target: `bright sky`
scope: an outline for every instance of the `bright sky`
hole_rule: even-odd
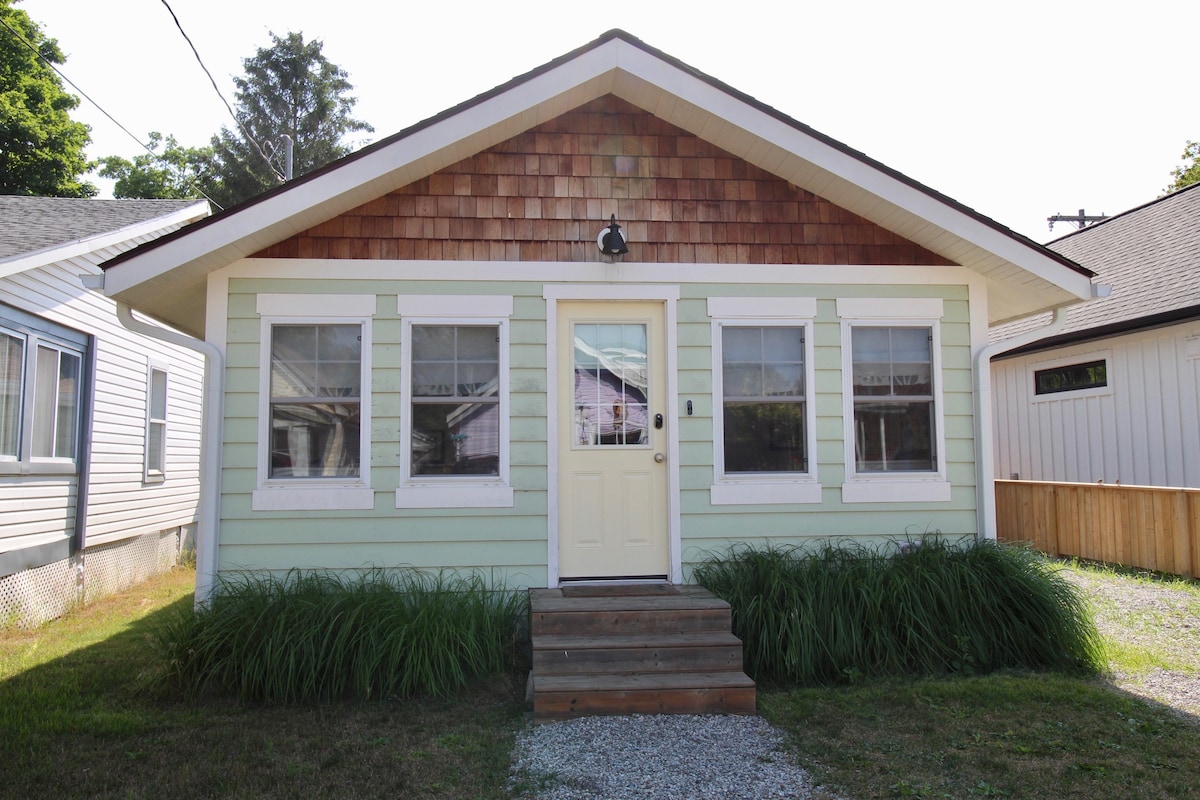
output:
[[[1154,199],[1163,191],[1188,139],[1200,139],[1200,108],[1195,101],[1196,60],[1187,29],[1195,22],[1188,0],[1093,1],[1087,2],[936,0],[747,0],[716,3],[709,0],[583,3],[461,0],[168,0],[230,104],[243,59],[269,44],[268,32],[298,31],[324,42],[324,56],[347,71],[357,99],[356,116],[372,124],[380,139],[562,55],[616,27],[749,95],[1040,242],[1073,230],[1060,222],[1050,234],[1046,218],[1054,213],[1118,213]],[[68,57],[61,71],[142,141],[151,130],[174,135],[184,146],[201,146],[231,118],[160,0],[17,0]],[[139,146],[86,100],[73,116],[93,127],[88,157],[137,154]]]

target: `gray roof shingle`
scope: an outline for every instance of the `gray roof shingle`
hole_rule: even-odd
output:
[[[114,231],[194,206],[199,200],[91,199],[14,196],[0,196],[0,260],[43,250]]]
[[[1200,313],[1200,184],[1193,185],[1048,243],[1047,247],[1096,272],[1095,282],[1112,286],[1111,296],[1086,302],[1068,309],[1066,328],[1054,340],[1077,340],[1104,333],[1106,328],[1135,329],[1140,321],[1149,326],[1172,314],[1185,315],[1190,308]],[[992,329],[990,338],[995,341],[1047,324],[1051,315],[1045,314]],[[1035,345],[1014,352],[1039,348]]]

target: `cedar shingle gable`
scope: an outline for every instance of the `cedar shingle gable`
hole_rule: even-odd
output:
[[[431,175],[258,252],[257,257],[596,262],[603,259],[594,241],[614,212],[629,241],[629,261],[659,263],[946,265],[951,262],[865,219],[762,170],[616,97],[605,96]]]

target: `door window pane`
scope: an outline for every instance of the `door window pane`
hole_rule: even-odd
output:
[[[645,323],[588,323],[574,325],[574,445],[583,447],[602,446],[648,446],[650,442],[648,430],[648,332]]]

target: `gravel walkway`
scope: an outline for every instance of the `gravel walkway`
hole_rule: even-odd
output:
[[[813,798],[809,775],[794,763],[783,747],[781,734],[758,716],[668,716],[588,717],[531,726],[519,734],[513,762],[514,788],[523,796],[534,796],[539,800],[630,800],[676,798],[695,800],[754,800],[770,798]]]
[[[636,716],[583,718],[530,726],[518,735],[512,767],[514,793],[537,800],[640,800],[644,798],[688,798],[692,800],[753,800],[770,798],[829,799],[824,789],[813,789],[809,776],[784,749],[782,735],[761,718],[728,716]],[[1139,672],[1114,670],[1112,680],[1118,688],[1173,708],[1200,723],[1200,592],[1175,585],[1086,570],[1068,569],[1063,574],[1083,591],[1092,607],[1099,630],[1105,638],[1138,647],[1155,666]]]

